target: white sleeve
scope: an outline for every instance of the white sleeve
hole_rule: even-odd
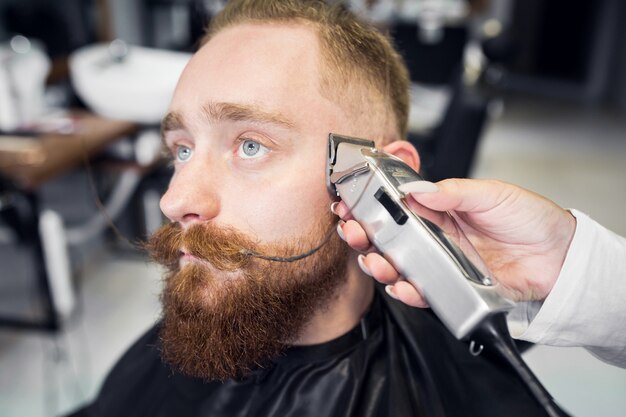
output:
[[[509,326],[514,337],[536,343],[557,346],[583,346],[601,360],[611,364],[626,368],[626,238],[621,237],[608,230],[577,210],[570,210],[577,220],[576,230],[560,274],[551,292],[543,302],[521,302],[510,315]]]

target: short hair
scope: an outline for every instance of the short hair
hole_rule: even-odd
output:
[[[396,129],[401,138],[405,137],[407,130],[409,106],[409,80],[408,71],[402,58],[392,45],[388,37],[371,25],[361,21],[341,4],[329,4],[323,0],[230,0],[223,11],[211,20],[205,36],[201,41],[201,46],[223,29],[243,23],[299,23],[310,24],[317,30],[320,42],[321,64],[321,75],[320,92],[327,97],[336,99],[339,105],[346,104],[345,96],[352,100],[351,104],[363,105],[363,99],[354,103],[355,96],[368,100],[383,100],[385,112],[393,115]],[[364,109],[359,107],[357,110],[362,114]],[[362,115],[371,118],[373,115]]]

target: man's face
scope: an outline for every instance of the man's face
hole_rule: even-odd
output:
[[[154,236],[152,247],[156,259],[170,268],[163,295],[164,315],[162,334],[164,358],[185,372],[195,376],[224,379],[247,373],[255,364],[263,363],[301,330],[317,309],[330,299],[345,275],[346,251],[337,236],[310,258],[290,264],[255,260],[229,270],[219,268],[234,262],[219,260],[222,252],[232,251],[230,238],[246,249],[250,246],[269,255],[290,256],[317,246],[333,228],[329,209],[330,199],[324,182],[328,132],[349,133],[349,121],[339,106],[321,96],[318,90],[319,59],[316,35],[311,29],[295,26],[259,25],[240,25],[220,32],[193,57],[180,79],[168,115],[164,121],[164,139],[174,158],[175,171],[168,190],[161,200],[161,209],[178,228],[169,227]]]
[[[196,222],[210,221],[220,225],[227,225],[267,243],[274,243],[301,236],[314,228],[322,213],[327,213],[330,199],[325,187],[326,140],[329,132],[345,133],[349,121],[339,106],[321,96],[318,90],[319,63],[317,38],[313,30],[299,26],[255,25],[239,25],[220,32],[193,57],[180,79],[170,109],[175,118],[168,117],[164,124],[166,143],[176,159],[175,170],[169,189],[161,200],[161,208],[169,219],[186,227]]]

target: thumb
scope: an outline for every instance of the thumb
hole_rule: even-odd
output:
[[[494,180],[458,179],[445,179],[436,184],[437,191],[431,192],[423,192],[424,186],[418,187],[412,186],[413,183],[404,184],[400,187],[400,191],[409,192],[414,200],[426,207],[436,211],[480,212],[489,210],[495,207],[505,200],[511,192],[512,186],[503,182]]]

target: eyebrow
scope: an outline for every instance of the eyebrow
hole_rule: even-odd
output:
[[[170,112],[162,119],[160,128],[161,138],[164,143],[165,133],[169,131],[182,130],[186,127],[185,126],[179,113],[174,112]]]
[[[215,102],[207,102],[201,109],[201,114],[204,119],[210,123],[225,121],[244,121],[267,124],[272,124],[288,128],[294,128],[294,123],[279,113],[271,112],[263,110],[255,105]],[[186,128],[181,114],[176,112],[169,112],[163,119],[161,125],[161,134],[162,140],[168,131],[182,130]]]
[[[255,105],[246,105],[231,103],[221,103],[209,102],[202,107],[203,113],[208,122],[215,122],[228,120],[233,121],[247,121],[280,125],[289,128],[293,128],[295,124],[279,113],[265,111]]]

